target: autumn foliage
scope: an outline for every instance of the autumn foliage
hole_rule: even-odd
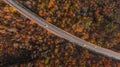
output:
[[[0,1],[0,66],[10,65],[13,64],[13,66],[28,67],[32,66],[37,67],[41,66],[42,67],[115,67],[120,66],[119,62],[113,60],[91,52],[86,49],[87,48],[82,48],[73,43],[67,41],[52,34],[51,32],[44,29],[39,26],[32,20],[30,20],[25,17],[18,12],[12,7],[6,4],[1,0]],[[64,30],[78,37],[102,47],[111,49],[112,50],[119,52],[120,50],[115,49],[120,43],[120,21],[120,12],[119,14],[120,8],[120,1],[118,0],[16,0],[18,1],[35,13],[46,20],[47,22],[51,23]]]

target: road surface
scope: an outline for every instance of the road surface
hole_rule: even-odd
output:
[[[73,35],[57,27],[52,24],[47,22],[43,19],[41,18],[37,15],[25,7],[21,4],[15,0],[4,0],[4,2],[5,2],[11,6],[15,8],[16,8],[17,12],[18,11],[25,16],[30,19],[35,21],[37,24],[45,29],[48,29],[46,30],[50,31],[54,34],[69,41],[73,43],[75,43],[80,46],[88,49],[89,50],[98,54],[100,54],[110,58],[115,59],[120,61],[120,53],[115,52],[111,50],[103,48],[88,42]]]

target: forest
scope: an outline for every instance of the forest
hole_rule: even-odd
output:
[[[78,46],[77,45],[57,36],[37,25],[34,21],[27,18],[21,14],[14,8],[8,5],[2,0],[0,0],[0,67],[5,67],[3,66],[12,67],[120,67],[120,62],[117,61],[92,52],[85,48]],[[120,51],[120,0],[16,0],[47,21],[48,22],[76,36],[89,42],[107,49],[109,49],[119,53]]]

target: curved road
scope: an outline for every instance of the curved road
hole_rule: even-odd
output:
[[[48,30],[49,31],[50,31],[54,34],[71,42],[75,43],[80,46],[83,47],[87,48],[89,50],[98,54],[100,54],[113,59],[118,60],[120,61],[120,53],[115,52],[111,50],[106,49],[93,44],[79,38],[67,32],[66,32],[63,30],[47,22],[43,19],[41,18],[37,15],[25,7],[21,4],[15,0],[4,0],[4,2],[5,2],[11,6],[15,8],[16,8],[17,12],[18,11],[25,16],[30,19],[35,21],[38,25]]]

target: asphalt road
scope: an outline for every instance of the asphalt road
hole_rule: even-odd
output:
[[[73,43],[75,43],[80,46],[88,49],[89,50],[98,54],[100,54],[113,59],[120,61],[120,53],[115,52],[111,50],[103,48],[88,42],[73,35],[55,26],[54,25],[47,22],[45,20],[41,18],[37,15],[25,7],[21,4],[15,0],[4,0],[4,2],[5,2],[11,6],[15,8],[16,8],[17,12],[18,11],[25,16],[30,19],[35,21],[37,24],[45,29],[46,29],[56,35],[69,41]]]

